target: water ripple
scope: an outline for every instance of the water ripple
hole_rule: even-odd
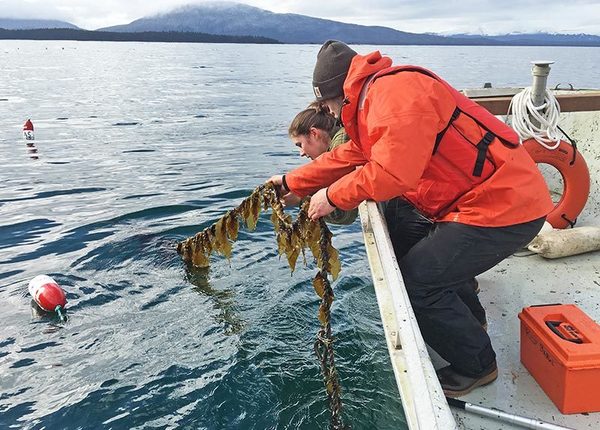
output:
[[[0,241],[0,249],[7,248],[11,248],[17,245],[36,243],[38,239],[53,228],[58,226],[61,224],[49,219],[35,219],[10,225],[0,226],[0,238],[5,238]]]
[[[37,193],[32,196],[7,199],[0,200],[0,203],[4,203],[21,201],[32,200],[37,200],[57,196],[74,194],[85,193],[90,193],[103,191],[107,190],[105,188],[91,187],[89,188],[78,188],[63,190],[59,190],[44,192]],[[24,188],[17,191],[27,191],[31,190],[31,188]]]

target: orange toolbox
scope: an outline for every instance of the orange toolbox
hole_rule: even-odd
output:
[[[521,321],[520,346],[521,361],[537,382],[563,414],[568,414],[600,411],[600,326],[575,305],[554,304],[525,307],[519,315]]]

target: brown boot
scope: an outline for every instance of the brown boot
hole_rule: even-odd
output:
[[[491,369],[483,375],[479,377],[471,377],[460,374],[451,366],[445,367],[437,371],[437,375],[444,392],[447,397],[460,397],[469,393],[476,388],[493,382],[498,377],[498,371],[495,362]]]

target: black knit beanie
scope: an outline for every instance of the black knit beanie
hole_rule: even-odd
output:
[[[322,46],[318,54],[313,74],[313,90],[318,101],[334,98],[343,95],[343,84],[347,76],[352,59],[357,53],[344,43],[333,40],[328,40]]]

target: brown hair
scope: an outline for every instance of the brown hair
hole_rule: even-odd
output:
[[[326,107],[325,109],[320,102],[314,101],[307,108],[298,113],[292,121],[289,127],[288,132],[290,136],[308,135],[311,128],[314,127],[324,131],[331,135],[333,135],[339,129],[336,118],[330,114]]]

